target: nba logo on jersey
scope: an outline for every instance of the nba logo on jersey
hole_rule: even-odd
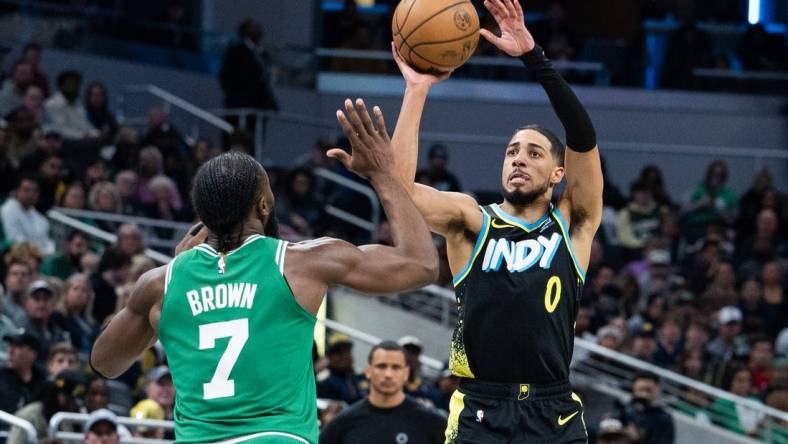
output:
[[[476,422],[481,423],[483,422],[484,418],[484,411],[480,409],[481,410],[477,410],[476,415]]]
[[[219,274],[224,274],[226,270],[226,261],[224,255],[220,255],[218,261],[217,268],[217,272],[218,270]]]

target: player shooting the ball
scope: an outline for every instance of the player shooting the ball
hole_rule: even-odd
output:
[[[520,59],[543,87],[566,132],[566,146],[550,131],[536,124],[518,127],[505,147],[501,180],[503,203],[481,207],[470,195],[442,192],[414,182],[417,163],[419,126],[429,88],[450,76],[423,74],[408,66],[392,44],[393,55],[407,83],[404,98],[393,139],[395,163],[407,189],[433,232],[443,235],[447,241],[448,256],[460,312],[451,343],[450,368],[462,380],[451,400],[446,443],[586,443],[587,438],[580,399],[572,390],[568,380],[574,340],[574,324],[593,239],[601,221],[603,180],[595,131],[588,114],[564,79],[559,75],[526,28],[522,8],[517,0],[485,0],[484,4],[499,25],[501,36],[482,29],[481,35],[500,50]],[[566,191],[552,204],[554,188],[566,177]]]

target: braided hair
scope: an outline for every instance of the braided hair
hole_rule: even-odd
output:
[[[200,167],[196,174],[192,191],[192,202],[199,218],[217,238],[218,243],[217,250],[221,253],[227,253],[241,244],[242,226],[248,214],[259,200],[264,187],[260,186],[268,182],[261,165],[251,156],[235,151],[230,151],[213,158]]]

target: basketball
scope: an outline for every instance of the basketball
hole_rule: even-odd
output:
[[[470,0],[401,0],[397,7],[392,20],[393,40],[403,59],[410,65],[420,71],[437,73],[454,69],[465,63],[474,52],[478,44],[479,32],[479,17]]]

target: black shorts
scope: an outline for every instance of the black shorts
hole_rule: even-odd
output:
[[[471,379],[461,379],[459,388],[451,397],[448,424],[446,432],[446,444],[549,444],[576,444],[589,442],[584,420],[581,399],[572,390],[568,381],[545,385],[488,383]]]

